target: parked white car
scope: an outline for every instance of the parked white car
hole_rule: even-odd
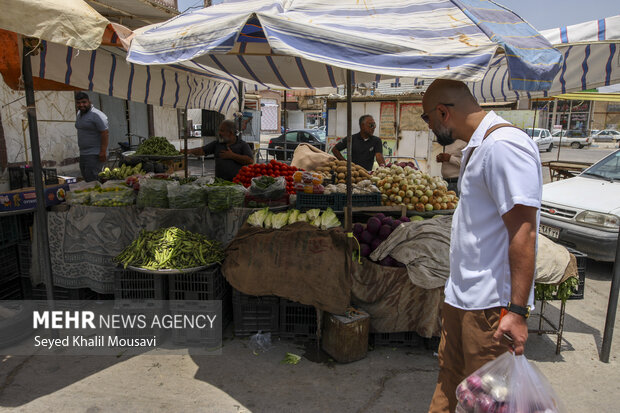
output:
[[[529,136],[533,138],[534,142],[538,145],[539,151],[543,151],[550,152],[553,147],[553,139],[548,129],[536,128],[526,128],[525,131]]]
[[[592,137],[594,141],[601,142],[613,142],[617,143],[620,139],[620,131],[608,129],[604,130],[600,130],[595,133],[592,133],[591,137]]]
[[[589,258],[602,261],[615,261],[618,233],[620,226],[620,149],[596,163],[574,178],[556,181],[543,186],[540,233],[555,241],[562,243],[587,254]]]
[[[579,130],[569,130],[565,131],[557,131],[552,134],[553,140],[554,145],[559,146],[560,144],[560,135],[562,135],[561,140],[561,146],[569,146],[573,148],[578,149],[582,148],[585,146],[591,145],[592,139],[588,134],[583,131]]]

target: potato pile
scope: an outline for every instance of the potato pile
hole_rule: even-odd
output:
[[[342,183],[346,183],[347,164],[347,160],[332,160],[324,166],[316,168],[316,171],[321,173],[328,179],[333,175],[337,184]],[[352,163],[351,167],[352,175],[352,183],[358,183],[371,178],[370,174],[362,167]]]

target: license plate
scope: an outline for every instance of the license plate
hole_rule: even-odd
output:
[[[550,238],[557,239],[559,238],[560,230],[556,228],[541,224],[538,232]]]

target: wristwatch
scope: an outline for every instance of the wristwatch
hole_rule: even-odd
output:
[[[509,311],[522,316],[527,319],[530,315],[530,306],[528,305],[525,307],[520,306],[513,304],[510,301],[506,307],[506,309]]]

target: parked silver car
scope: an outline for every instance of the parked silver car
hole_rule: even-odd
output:
[[[538,145],[539,151],[543,151],[550,152],[553,147],[553,139],[548,129],[536,128],[526,128],[525,131],[534,141]]]
[[[543,186],[542,203],[539,232],[553,240],[567,245],[587,254],[592,259],[603,261],[614,261],[620,224],[620,150],[617,150],[596,163],[574,178],[556,181]]]
[[[592,139],[586,131],[578,130],[569,130],[565,131],[557,131],[552,134],[553,140],[554,145],[559,146],[560,144],[560,135],[561,137],[561,146],[569,146],[573,148],[578,149],[591,145]]]
[[[620,139],[620,131],[609,129],[604,130],[596,131],[596,133],[593,132],[591,136],[594,141],[599,142],[613,142],[617,143]]]

